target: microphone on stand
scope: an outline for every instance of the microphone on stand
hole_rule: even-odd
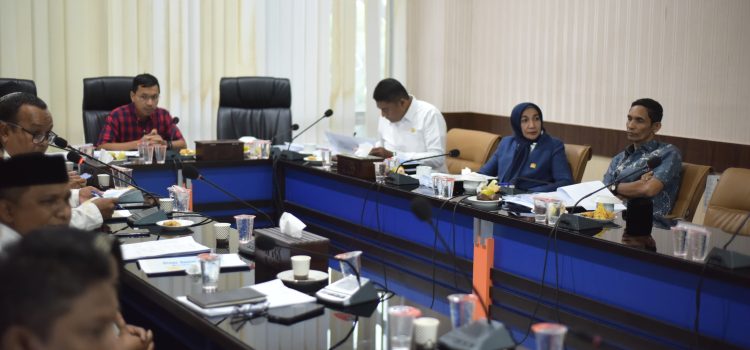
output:
[[[398,169],[403,165],[407,163],[412,162],[429,159],[448,156],[453,157],[457,157],[460,155],[460,151],[457,149],[451,149],[448,153],[436,155],[414,159],[404,161],[399,164],[393,171],[389,172],[386,180],[389,184],[397,186],[419,186],[419,180],[407,175],[402,174],[398,173]]]
[[[179,117],[174,116],[176,117],[173,117],[170,123],[170,133],[168,143],[168,149],[172,149],[172,143],[176,134],[176,126],[179,122],[180,121]]]
[[[217,184],[209,180],[199,173],[197,168],[190,164],[185,164],[183,167],[183,175],[187,178],[194,180],[200,180],[208,184],[212,187],[227,195],[232,198],[257,212],[257,213],[266,217],[273,226],[274,222],[275,222],[271,216],[256,207],[248,202],[231,193],[223,188]]]
[[[455,329],[439,338],[439,348],[460,349],[483,349],[487,348],[500,349],[514,348],[516,345],[509,332],[502,323],[492,320],[490,316],[490,311],[485,300],[481,296],[472,282],[465,273],[461,272],[459,274],[464,277],[471,287],[487,317],[487,322],[473,322]],[[432,208],[428,200],[422,197],[415,197],[411,202],[411,210],[415,216],[429,225],[445,250],[454,258],[454,267],[457,259],[455,254],[445,240],[439,233],[438,229],[432,220]]]
[[[582,197],[574,204],[572,208],[576,208],[580,202],[584,199],[589,197],[594,194],[615,184],[618,184],[626,178],[636,175],[637,178],[647,173],[657,167],[661,164],[661,158],[658,156],[653,156],[647,160],[646,165],[635,169],[632,171],[623,175],[621,174],[613,180],[602,187],[596,190],[589,193]]]
[[[286,135],[283,135],[287,132],[279,132],[270,139],[271,143],[272,147],[273,146],[275,141],[279,138]],[[299,129],[299,125],[295,123],[291,125],[291,131],[295,131]]]
[[[303,134],[312,127],[324,119],[330,117],[333,113],[332,109],[327,109],[321,117],[293,137],[288,146],[286,150],[281,153],[281,157],[287,160],[303,160],[304,158],[300,153],[289,150],[294,140]]]
[[[80,155],[82,154],[72,152],[68,152],[66,156],[67,160],[77,164],[80,166],[81,164],[85,163],[85,159]],[[123,177],[120,177],[120,180],[137,189],[146,194],[158,199],[158,196],[138,186],[133,182],[128,180]],[[127,175],[119,170],[105,163],[102,163],[108,168],[113,170],[122,175]],[[93,167],[91,168],[100,171],[97,167]],[[129,177],[131,180],[133,179]]]
[[[119,169],[98,159],[69,146],[68,141],[61,137],[57,136],[53,139],[51,146],[59,149],[68,151],[68,160],[75,163],[79,164],[79,165],[85,162],[85,158],[93,161],[113,171],[113,176],[116,172],[122,180],[130,185],[155,198],[160,198],[160,197],[136,185],[134,179],[129,175],[123,172]],[[72,153],[78,155],[74,160],[70,158],[71,151]]]

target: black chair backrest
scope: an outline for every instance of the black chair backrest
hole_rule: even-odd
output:
[[[19,85],[19,91],[12,91],[15,92],[24,92],[32,94],[36,96],[37,92],[36,86],[33,80],[22,79],[8,78],[0,78],[0,86],[6,83],[10,82],[14,82]],[[0,92],[1,95],[5,93]]]
[[[260,139],[272,140],[274,144],[290,141],[292,135],[291,124],[291,91],[289,79],[283,78],[260,77],[234,77],[230,78],[222,78],[220,84],[220,99],[217,120],[217,139],[237,139],[243,136],[253,136]]]
[[[100,131],[105,124],[106,118],[113,109],[131,102],[130,93],[133,77],[97,77],[83,79],[83,120],[85,140],[86,143],[96,143],[99,137]]]

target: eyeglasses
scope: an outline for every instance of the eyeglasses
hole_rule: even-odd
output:
[[[158,102],[160,96],[157,94],[155,95],[141,95],[137,96],[139,100],[140,100],[143,102],[147,102],[150,100],[154,100],[152,101]]]
[[[28,130],[18,124],[7,121],[3,123],[19,128],[32,136],[32,142],[35,144],[47,143],[51,143],[57,135],[50,130],[45,133],[36,133]]]

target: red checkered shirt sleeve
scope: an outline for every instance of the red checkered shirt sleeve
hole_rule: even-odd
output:
[[[121,122],[123,118],[122,113],[122,109],[119,108],[112,111],[106,118],[104,127],[101,129],[98,140],[96,144],[97,147],[105,143],[109,143],[118,142],[119,137],[119,131],[121,126]]]

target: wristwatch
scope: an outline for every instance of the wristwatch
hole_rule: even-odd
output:
[[[616,195],[617,193],[617,191],[618,183],[612,183],[608,188],[611,193]]]

